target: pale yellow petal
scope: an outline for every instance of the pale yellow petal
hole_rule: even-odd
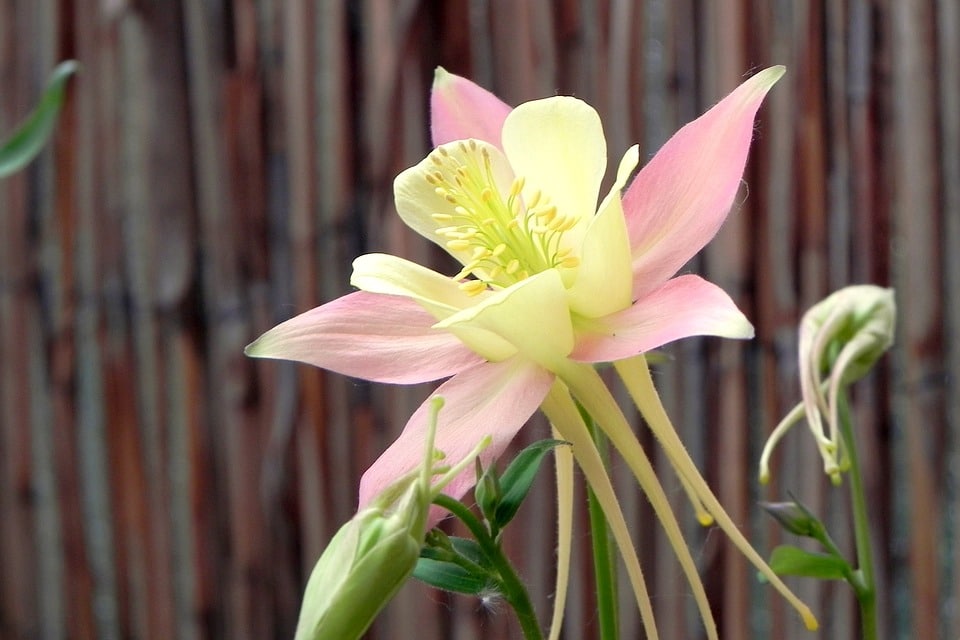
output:
[[[455,314],[435,325],[455,334],[476,352],[491,360],[500,359],[498,352],[504,341],[531,359],[549,368],[556,362],[565,358],[573,348],[574,336],[566,299],[566,291],[556,270],[551,269],[524,280],[504,290],[489,295],[478,304]],[[498,337],[499,341],[489,342],[490,335]]]
[[[638,148],[634,145],[624,156],[620,164],[616,181],[597,214],[589,224],[580,249],[580,261],[575,280],[569,290],[570,307],[573,312],[588,318],[599,318],[630,307],[633,276],[631,264],[632,256],[627,229],[619,196],[621,190],[638,162]]]
[[[606,168],[606,144],[599,115],[593,108],[576,98],[560,96],[525,103],[515,108],[505,119],[502,135],[503,148],[515,174],[525,178],[528,190],[538,189],[557,207],[559,216],[571,216],[581,221],[564,235],[566,240],[576,247],[589,221],[596,211],[600,184]]]
[[[487,177],[491,179],[488,187],[499,190],[500,195],[508,193],[513,179],[513,174],[502,152],[487,142],[467,140],[442,145],[418,164],[400,173],[394,181],[394,198],[398,214],[409,227],[424,237],[440,246],[463,264],[469,262],[472,249],[459,250],[448,247],[446,238],[438,234],[437,229],[451,225],[435,216],[456,216],[456,206],[470,208],[470,200],[476,200],[482,189],[478,187],[470,198],[465,195],[458,197],[452,191],[458,190],[450,167],[473,167],[472,181],[482,180]],[[483,161],[485,153],[489,161],[489,174]],[[439,171],[447,182],[438,181],[436,175]],[[442,165],[437,164],[438,159],[442,161]]]
[[[420,303],[439,320],[481,301],[483,297],[469,295],[458,287],[458,283],[443,275],[416,263],[390,254],[374,253],[361,255],[354,260],[350,283],[355,287],[368,292],[412,298]]]

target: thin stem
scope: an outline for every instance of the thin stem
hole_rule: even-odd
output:
[[[592,490],[588,486],[588,504],[594,565],[600,636],[601,640],[618,640],[618,618],[615,567],[610,549],[609,532],[606,519],[598,499]],[[578,408],[588,428],[605,466],[608,464],[608,455],[609,447],[605,435],[598,429],[591,416],[578,404]]]
[[[863,640],[875,640],[877,636],[876,601],[876,591],[873,566],[872,552],[864,486],[853,431],[852,421],[846,393],[841,391],[838,398],[840,430],[850,465],[850,484],[858,567],[857,575],[859,579],[852,584],[860,606],[862,636]]]
[[[491,537],[482,522],[462,503],[444,494],[440,494],[432,501],[437,505],[449,511],[464,523],[473,535],[500,578],[500,592],[513,609],[517,617],[526,640],[544,640],[532,603],[526,590],[498,543]]]

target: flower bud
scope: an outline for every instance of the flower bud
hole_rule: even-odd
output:
[[[392,511],[380,506],[371,506],[359,512],[337,532],[317,563],[308,582],[295,639],[341,638],[348,640],[361,637],[380,610],[395,594],[413,571],[420,553],[429,503],[424,504],[423,487],[412,477],[401,498]]]
[[[840,392],[847,386],[865,376],[880,357],[893,343],[896,313],[893,290],[870,285],[853,285],[835,292],[809,309],[801,321],[798,347],[802,402],[789,413],[774,430],[765,445],[760,464],[760,479],[763,484],[769,479],[768,460],[774,446],[794,423],[805,415],[824,462],[824,471],[835,483],[839,483],[841,473],[846,468],[839,431],[838,405]]]
[[[361,637],[378,613],[393,597],[414,570],[423,546],[431,503],[444,487],[475,459],[491,440],[488,436],[461,462],[450,468],[438,468],[435,463],[443,457],[433,447],[438,413],[444,402],[438,396],[432,402],[424,463],[385,489],[336,533],[316,564],[307,583],[295,636],[296,640],[319,640],[323,639],[354,640]],[[442,474],[438,480],[432,480],[436,474]]]
[[[793,534],[809,538],[820,539],[823,526],[809,511],[797,503],[790,500],[790,502],[759,502],[760,506],[771,516],[779,522],[784,529]]]

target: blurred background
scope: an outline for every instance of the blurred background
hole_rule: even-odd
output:
[[[783,538],[755,502],[795,495],[825,517],[842,548],[852,550],[845,489],[831,488],[808,433],[800,426],[780,445],[771,486],[758,487],[755,464],[767,433],[799,399],[795,323],[807,307],[842,285],[867,282],[896,287],[900,312],[896,346],[873,375],[855,386],[855,410],[875,532],[882,624],[888,638],[960,636],[960,492],[960,338],[960,6],[953,0],[432,0],[202,0],[0,0],[0,134],[8,132],[31,110],[56,62],[75,57],[81,64],[52,144],[28,169],[0,183],[0,638],[292,638],[302,586],[330,535],[354,512],[358,479],[431,389],[377,386],[297,365],[245,359],[242,347],[275,323],[349,291],[350,260],[366,251],[387,251],[452,272],[443,255],[402,226],[392,207],[392,177],[428,152],[428,94],[435,66],[470,77],[512,104],[557,93],[580,96],[601,111],[613,161],[634,141],[648,159],[667,138],[757,70],[776,63],[789,68],[761,108],[742,195],[720,236],[686,268],[723,285],[757,326],[754,341],[689,340],[668,347],[655,376],[678,428],[723,503],[764,555]],[[719,531],[699,529],[681,490],[641,424],[637,430],[657,462],[702,570],[724,638],[813,638]],[[518,638],[508,608],[409,584],[378,620],[369,638]],[[701,637],[690,592],[643,497],[613,460],[665,639]],[[545,623],[551,610],[554,568],[552,473],[546,470],[507,541]],[[790,581],[820,617],[824,638],[857,638],[856,609],[847,585]],[[595,633],[585,509],[580,509],[565,638],[593,638]],[[641,637],[629,589],[623,589],[623,638]],[[546,425],[536,419],[517,444],[547,436]]]

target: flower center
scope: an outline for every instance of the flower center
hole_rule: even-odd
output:
[[[468,255],[464,268],[452,278],[460,282],[459,288],[475,296],[489,287],[504,288],[550,268],[576,268],[580,263],[570,248],[561,246],[561,236],[578,222],[576,218],[558,214],[557,207],[538,189],[524,194],[525,180],[522,176],[514,179],[507,195],[502,194],[495,181],[489,150],[473,140],[457,142],[460,153],[455,156],[443,145],[429,156],[434,168],[425,174],[425,178],[439,196],[452,205],[452,213],[435,213],[431,216],[441,226],[435,230],[450,250]],[[471,274],[475,279],[463,280]]]

